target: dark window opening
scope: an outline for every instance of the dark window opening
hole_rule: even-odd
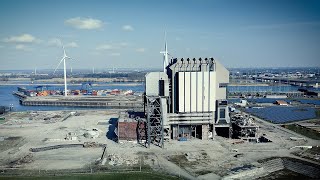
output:
[[[219,112],[219,118],[222,119],[220,118],[225,118],[225,109],[220,109]]]

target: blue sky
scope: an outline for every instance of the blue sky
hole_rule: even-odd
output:
[[[164,33],[166,29],[169,52],[173,57],[214,57],[228,67],[320,67],[320,1],[314,0],[223,0],[196,0],[174,1],[131,0],[105,1],[99,0],[81,1],[57,0],[53,1],[45,0],[1,0],[0,5],[0,66],[0,70],[17,69],[54,69],[62,57],[61,40],[66,47],[67,54],[74,59],[66,63],[68,67],[85,69],[94,67],[98,69],[123,68],[162,68],[162,56],[159,52],[164,49]]]

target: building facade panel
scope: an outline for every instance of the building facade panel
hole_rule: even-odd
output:
[[[198,86],[197,81],[197,72],[190,72],[190,76],[191,82],[190,80],[191,85],[190,83],[191,89],[190,88],[191,93],[190,91],[191,97],[191,103],[190,101],[191,106],[190,111],[193,112],[197,112],[197,98],[198,100],[197,91]]]
[[[203,110],[203,74],[204,73],[200,72],[195,73],[197,74],[197,112],[202,112]]]
[[[191,112],[191,106],[190,108],[191,102],[191,82],[190,84],[191,80],[191,73],[189,72],[185,72],[185,112]]]
[[[203,72],[203,81],[204,79],[203,84],[203,111],[209,111],[210,109],[209,110],[209,105],[211,98],[209,93],[211,81],[210,83],[209,78],[210,72]]]
[[[178,93],[179,98],[178,111],[181,112],[185,112],[185,73],[183,72],[178,72],[178,84],[179,88]]]

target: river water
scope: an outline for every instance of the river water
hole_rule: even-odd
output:
[[[38,111],[61,110],[70,110],[85,109],[89,109],[84,107],[69,107],[37,106],[21,106],[19,103],[19,98],[11,94],[13,91],[17,91],[17,87],[25,87],[29,90],[35,90],[35,87],[42,84],[47,85],[49,90],[63,90],[64,87],[62,83],[58,85],[53,83],[37,83],[37,85],[33,85],[29,82],[19,81],[21,82],[14,81],[16,82],[8,82],[7,85],[0,85],[0,106],[13,106],[13,111]],[[228,86],[227,88],[228,92],[286,92],[290,91],[292,92],[297,91],[299,87],[295,86]],[[139,83],[123,82],[111,83],[100,82],[93,85],[92,89],[97,90],[117,89],[122,90],[132,90],[135,92],[140,93],[144,92],[145,88],[145,83]],[[83,86],[78,84],[76,85],[70,84],[72,85],[68,85],[68,89],[73,90],[80,90]],[[14,83],[17,84],[25,84],[23,85],[9,85]]]

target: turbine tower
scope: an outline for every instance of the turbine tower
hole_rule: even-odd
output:
[[[64,95],[66,98],[67,94],[67,87],[66,72],[66,59],[71,59],[70,57],[66,55],[66,52],[64,47],[62,43],[60,44],[62,44],[63,52],[63,56],[61,60],[58,65],[54,71],[54,73],[55,73],[57,69],[60,65],[63,60],[64,64],[64,88],[65,86],[64,91],[65,89],[64,93],[65,91]]]
[[[169,64],[168,56],[169,54],[167,48],[166,33],[165,31],[165,44],[164,51],[159,52],[162,54],[163,54],[163,72],[166,72],[166,68]]]

